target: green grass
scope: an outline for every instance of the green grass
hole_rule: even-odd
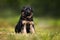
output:
[[[60,40],[60,19],[56,21],[57,20],[51,19],[40,18],[34,17],[35,30],[35,34],[29,34],[25,35],[18,33],[20,34],[15,34],[14,30],[15,26],[17,23],[19,19],[19,16],[15,16],[17,17],[11,17],[4,19],[5,18],[0,18],[0,40]],[[56,23],[56,24],[55,25],[55,23]]]

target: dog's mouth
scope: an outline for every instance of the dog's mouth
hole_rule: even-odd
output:
[[[26,16],[30,16],[30,13],[26,13]]]

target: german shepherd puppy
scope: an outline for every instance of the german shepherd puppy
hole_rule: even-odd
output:
[[[31,7],[27,6],[23,7],[23,9],[21,11],[21,15],[20,19],[15,28],[15,32],[17,33],[21,33],[19,32],[24,33],[35,33],[34,28],[33,15],[33,11]]]

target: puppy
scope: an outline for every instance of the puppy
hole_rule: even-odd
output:
[[[22,8],[24,9],[21,10],[21,16],[19,21],[15,28],[15,32],[17,33],[21,33],[19,32],[24,33],[35,33],[34,28],[33,15],[33,11],[31,7],[26,6]]]

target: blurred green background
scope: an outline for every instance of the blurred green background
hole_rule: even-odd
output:
[[[59,10],[60,12],[60,1],[58,0],[0,0],[0,16],[4,16],[4,17],[8,16],[9,17],[10,16],[19,15],[20,13],[21,8],[26,5],[31,5],[34,10],[34,16],[38,17],[42,16],[46,17],[44,16],[51,17],[57,18],[55,17],[59,18],[60,17],[59,13],[60,14]]]
[[[60,40],[60,0],[0,0],[0,40]],[[34,18],[35,29],[36,33],[34,35],[28,34],[28,36],[23,36],[22,34],[18,34],[18,35],[13,33],[16,33],[14,31],[15,27],[19,20],[21,12],[22,7],[28,5],[30,5],[33,9],[34,13],[34,17],[33,20]]]

